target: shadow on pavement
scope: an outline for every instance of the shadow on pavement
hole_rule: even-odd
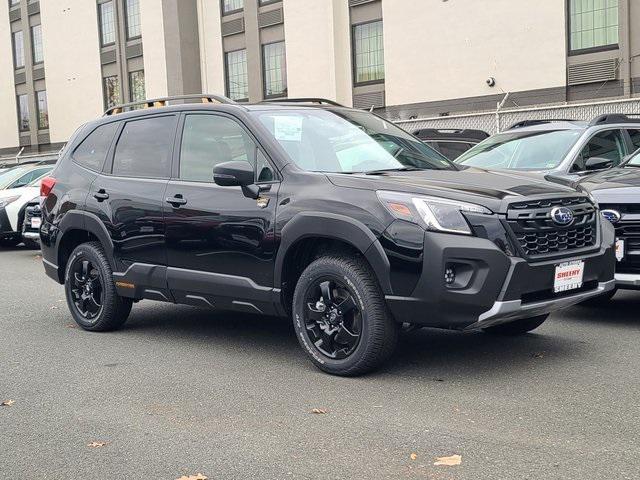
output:
[[[519,337],[502,337],[481,333],[464,333],[433,329],[425,329],[401,334],[396,352],[391,360],[381,368],[380,373],[427,376],[432,375],[434,381],[440,381],[439,376],[455,372],[456,376],[487,374],[492,375],[503,375],[505,367],[511,371],[528,369],[540,358],[544,357],[547,361],[562,362],[566,357],[587,356],[588,352],[582,342],[571,339],[570,335],[560,337],[552,334],[546,334],[544,325],[537,333],[532,333]],[[310,363],[306,362],[288,319],[230,313],[213,313],[209,310],[183,306],[157,304],[154,308],[134,308],[131,318],[122,331],[123,335],[141,334],[148,338],[166,336],[182,342],[204,342],[212,348],[227,350],[232,355],[239,351],[263,357],[254,360],[285,362],[292,368],[310,368]]]
[[[578,305],[567,311],[562,321],[577,322],[590,322],[594,324],[627,326],[634,327],[632,326],[640,327],[640,292],[628,291],[621,291],[616,294],[613,299],[603,306],[588,306]]]

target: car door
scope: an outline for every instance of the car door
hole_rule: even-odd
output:
[[[172,178],[168,184],[164,208],[168,265],[168,285],[177,302],[270,313],[273,306],[272,292],[275,251],[274,225],[277,195],[279,184],[275,170],[255,140],[236,118],[217,113],[190,113],[183,116],[179,129],[181,134],[176,143],[176,159]],[[255,167],[256,181],[261,187],[262,193],[258,200],[246,197],[240,187],[220,187],[213,182],[213,166],[227,161],[247,161]]]
[[[627,152],[626,142],[623,133],[621,129],[606,129],[598,132],[591,136],[582,148],[578,154],[572,165],[571,172],[579,174],[603,169],[608,167],[589,166],[589,161],[597,158],[609,160],[611,162],[610,166],[616,166],[620,164]]]
[[[85,206],[86,211],[97,216],[106,228],[113,244],[117,272],[126,272],[129,268],[146,287],[155,287],[143,296],[164,300],[168,299],[161,288],[166,288],[165,274],[158,274],[158,266],[163,272],[166,267],[163,214],[164,196],[171,170],[171,162],[178,115],[156,115],[148,117],[136,118],[122,122],[112,146],[102,173],[98,174],[91,186]]]

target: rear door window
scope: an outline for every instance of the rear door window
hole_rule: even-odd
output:
[[[71,158],[77,163],[89,169],[96,171],[101,171],[108,151],[119,124],[118,122],[112,122],[98,127],[90,133],[74,151]]]
[[[626,154],[625,143],[621,130],[616,129],[614,130],[608,130],[600,132],[594,135],[582,149],[573,167],[573,171],[582,171],[586,170],[586,163],[589,158],[601,158],[611,160],[613,166],[619,165],[622,159]]]
[[[176,116],[172,115],[133,120],[126,123],[122,131],[115,149],[112,171],[113,175],[132,177],[157,178],[169,178],[170,174],[172,150],[175,134]]]
[[[640,130],[636,129],[628,129],[627,131],[629,134],[635,150],[640,148]]]

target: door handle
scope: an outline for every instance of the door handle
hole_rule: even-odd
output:
[[[109,194],[103,189],[100,189],[93,195],[95,199],[99,202],[101,202],[109,198]]]
[[[180,206],[187,204],[187,200],[182,197],[183,196],[179,194],[172,197],[168,197],[166,198],[166,202],[177,208]]]

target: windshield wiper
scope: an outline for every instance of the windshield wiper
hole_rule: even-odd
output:
[[[363,172],[367,175],[373,175],[385,173],[390,172],[414,171],[418,171],[422,170],[422,169],[415,167],[410,167],[404,166],[406,167],[402,167],[383,169],[374,170]]]

